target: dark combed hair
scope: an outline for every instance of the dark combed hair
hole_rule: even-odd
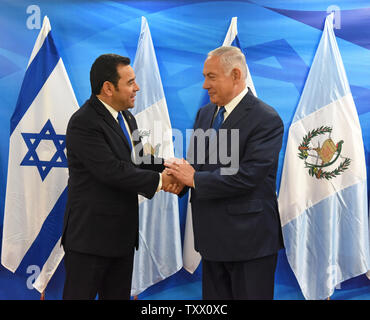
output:
[[[115,54],[103,54],[96,59],[91,68],[90,73],[90,80],[92,93],[96,95],[100,93],[103,85],[105,81],[110,81],[116,88],[119,78],[117,71],[117,65],[130,65],[130,58],[126,57]]]

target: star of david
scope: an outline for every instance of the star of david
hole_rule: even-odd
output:
[[[65,135],[56,134],[56,133],[49,119],[39,133],[21,133],[24,140],[28,148],[28,151],[25,156],[20,165],[23,166],[36,166],[43,181],[53,167],[67,168],[67,159],[64,150],[66,146]],[[40,160],[36,150],[42,140],[51,140],[54,144],[56,150],[54,154],[49,161]]]

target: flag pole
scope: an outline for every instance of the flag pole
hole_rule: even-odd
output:
[[[40,294],[40,300],[45,300],[45,290],[41,292],[43,293]]]

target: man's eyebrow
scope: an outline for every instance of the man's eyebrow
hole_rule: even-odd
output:
[[[213,75],[217,75],[213,72],[209,72],[205,74],[203,72],[203,76],[207,76],[206,75],[208,76]]]

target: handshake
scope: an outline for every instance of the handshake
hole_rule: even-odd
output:
[[[164,164],[166,168],[162,173],[162,190],[176,194],[179,194],[185,186],[194,187],[194,176],[195,170],[186,160],[182,159],[174,158],[169,158],[171,159],[165,160]]]

